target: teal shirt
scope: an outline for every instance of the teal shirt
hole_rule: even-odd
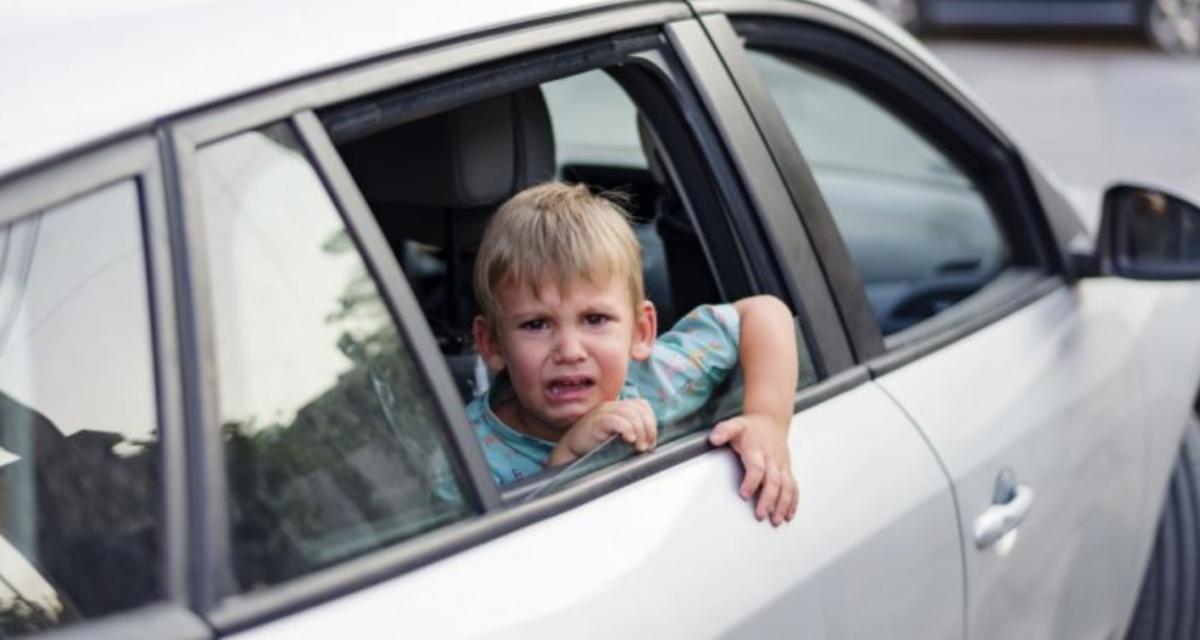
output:
[[[714,391],[738,365],[740,330],[740,318],[734,306],[728,304],[698,307],[676,323],[672,329],[658,337],[650,357],[644,361],[631,361],[619,399],[645,399],[653,409],[659,428],[690,415],[705,405]],[[500,487],[542,472],[555,443],[523,434],[503,423],[492,410],[488,392],[474,398],[466,407],[467,416],[474,427],[492,476]]]

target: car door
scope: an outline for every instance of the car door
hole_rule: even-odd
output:
[[[953,482],[965,552],[967,635],[974,638],[1110,637],[1122,633],[1138,585],[1146,528],[1145,415],[1137,334],[1146,323],[1151,293],[1117,281],[1072,286],[1064,281],[1061,254],[1019,157],[998,133],[922,66],[921,58],[842,13],[766,2],[755,4],[754,15],[705,18],[788,175],[810,231],[826,240],[825,264],[855,339],[859,359],[867,363],[876,385],[919,425]],[[725,5],[701,2],[702,11]]]
[[[880,387],[855,365],[815,255],[793,217],[784,183],[703,31],[683,4],[625,6],[435,46],[254,96],[199,114],[171,128],[182,179],[197,324],[198,421],[192,425],[208,476],[199,499],[206,537],[214,542],[199,550],[208,622],[220,632],[247,636],[961,637],[963,630],[961,545],[950,486],[921,433]],[[776,529],[753,518],[752,508],[735,494],[742,469],[728,449],[711,450],[705,435],[720,406],[699,420],[671,427],[654,453],[638,456],[615,443],[581,466],[503,492],[492,484],[462,410],[463,395],[479,381],[460,365],[465,353],[453,338],[463,290],[452,287],[460,256],[451,244],[469,235],[474,206],[427,197],[419,206],[374,181],[375,169],[434,165],[422,123],[467,122],[477,126],[542,94],[570,155],[556,170],[590,176],[630,175],[645,185],[657,163],[657,194],[670,190],[691,268],[671,284],[689,290],[706,281],[700,300],[732,299],[755,293],[777,294],[792,306],[799,333],[803,374],[789,440],[802,503],[794,522]],[[450,497],[378,460],[404,432],[422,431],[425,462],[442,455],[459,491]],[[553,88],[555,81],[633,101],[630,118],[607,130],[600,142],[633,140],[615,154],[570,137],[588,123],[614,121],[604,99],[573,99]],[[354,413],[334,409],[357,400],[381,433],[352,424],[353,441],[381,437],[380,453],[337,443],[335,433],[299,435],[313,416],[353,421]],[[372,349],[357,314],[395,324],[385,345],[394,350],[398,332],[407,374],[390,365],[374,376]],[[384,492],[382,505],[334,490],[363,486],[339,480],[371,469],[406,489]],[[353,313],[325,312],[340,300],[371,302]],[[635,112],[645,120],[650,138],[639,150]],[[293,301],[346,287],[302,310]],[[378,154],[367,140],[398,130]],[[374,407],[392,406],[395,397],[407,406],[405,414]],[[667,224],[658,228],[672,260]],[[354,268],[321,266],[337,257]],[[498,167],[473,154],[471,166]],[[317,380],[316,364],[336,363]],[[408,154],[405,139],[424,145]]]

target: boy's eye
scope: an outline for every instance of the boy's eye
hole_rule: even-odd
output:
[[[584,319],[586,324],[594,326],[601,325],[608,321],[609,317],[604,314],[587,314]]]
[[[536,331],[544,329],[547,325],[546,321],[543,319],[533,319],[522,322],[518,326],[520,329],[525,330]]]

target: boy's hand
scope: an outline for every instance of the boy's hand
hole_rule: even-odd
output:
[[[773,525],[778,526],[794,517],[798,504],[798,489],[792,470],[787,440],[787,424],[779,424],[776,420],[761,414],[751,414],[735,417],[717,424],[709,435],[709,442],[715,446],[730,445],[739,456],[745,470],[745,475],[738,493],[745,499],[751,499],[757,491],[759,497],[754,516],[761,520],[769,515]]]
[[[648,402],[642,399],[608,401],[599,405],[583,416],[561,437],[549,456],[548,466],[554,467],[566,464],[580,457],[615,435],[629,443],[639,452],[649,451],[656,445],[657,420]]]

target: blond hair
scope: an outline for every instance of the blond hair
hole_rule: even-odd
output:
[[[636,310],[644,300],[641,249],[622,206],[608,197],[592,194],[585,185],[547,182],[524,189],[502,205],[489,223],[483,235],[474,270],[474,291],[482,314],[493,322],[500,312],[499,290],[512,283],[531,287],[537,296],[541,282],[552,279],[560,290],[581,279],[593,283],[604,283],[614,276],[627,282],[631,305]]]

